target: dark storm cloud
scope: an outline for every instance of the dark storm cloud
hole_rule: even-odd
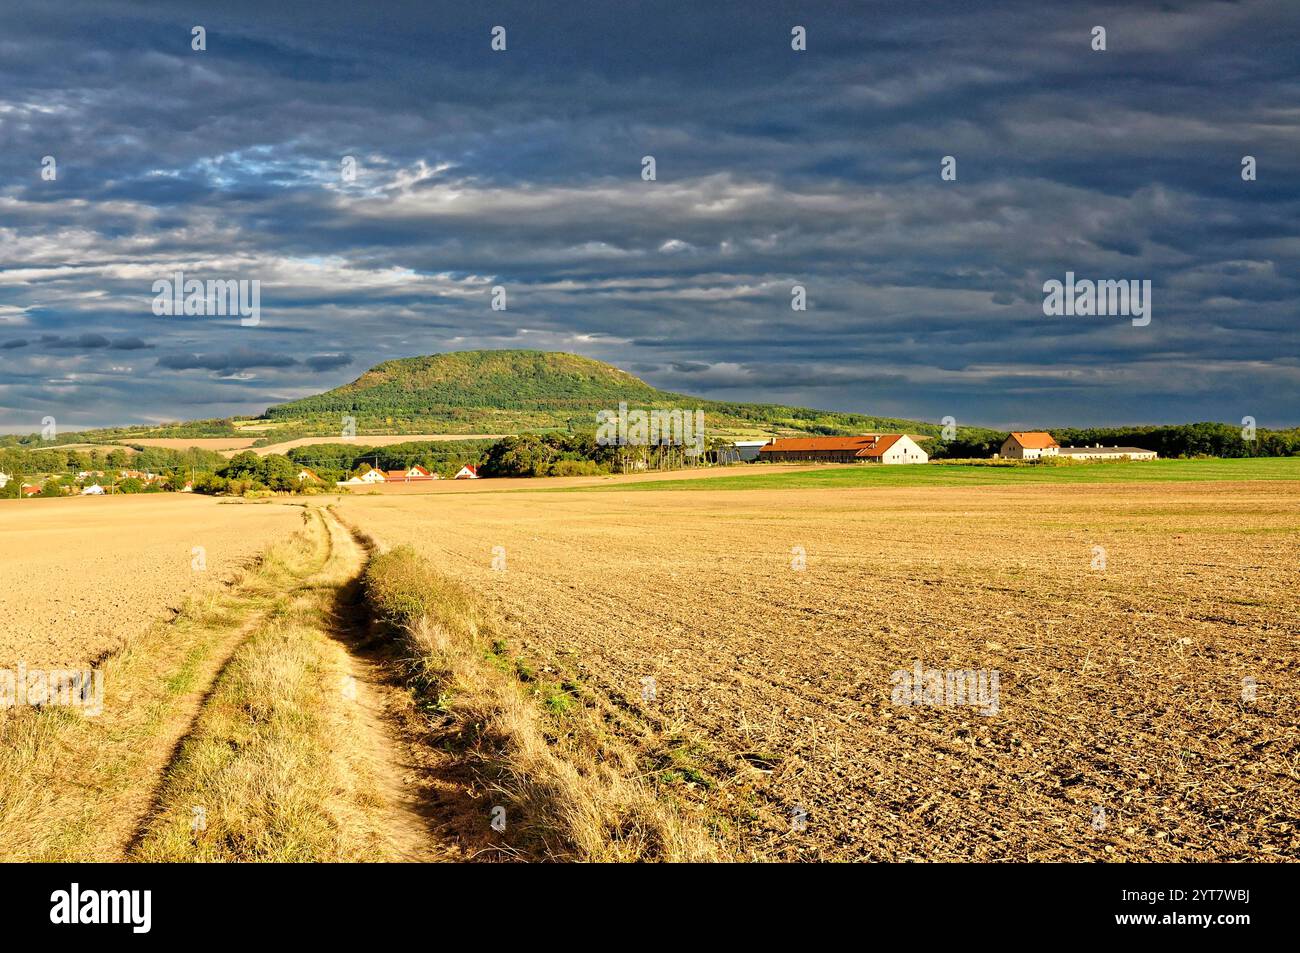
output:
[[[304,363],[313,370],[318,371],[330,370],[351,364],[353,360],[352,356],[340,354],[324,354],[311,356],[305,359]]]
[[[283,355],[268,354],[244,349],[240,349],[229,352],[202,354],[191,353],[164,355],[158,359],[157,366],[171,370],[185,370],[198,369],[228,373],[259,368],[284,368],[293,366],[297,363],[294,359]]]
[[[107,348],[111,346],[111,341],[105,335],[92,333],[85,333],[72,337],[62,337],[55,335],[42,335],[39,341],[40,344],[48,348],[61,349],[94,349]]]
[[[1017,425],[1255,417],[1262,423],[1295,423],[1300,391],[1295,321],[1300,293],[1300,74],[1300,8],[1275,2],[822,4],[798,12],[784,3],[493,5],[490,19],[471,6],[396,1],[378,17],[351,3],[179,2],[156,8],[113,0],[52,5],[21,2],[0,8],[0,319],[34,346],[9,348],[0,373],[0,428],[45,406],[82,425],[246,413],[344,381],[347,366],[454,348],[523,347],[577,351],[624,366],[667,388],[731,399],[777,400],[872,413]],[[1072,270],[1081,277],[1151,279],[1155,294],[1153,323],[1044,317],[1041,284]],[[152,284],[180,270],[194,278],[260,280],[261,323],[242,328],[235,317],[154,317]],[[161,348],[156,374],[140,375],[122,365],[147,346]],[[509,53],[488,51],[487,20],[508,26]],[[1259,180],[1244,183],[1238,170],[1243,154],[1258,158]],[[189,24],[208,28],[208,51],[190,51]],[[808,26],[808,52],[789,50],[792,24]],[[1088,49],[1092,24],[1107,26],[1108,51]],[[808,311],[790,311],[791,285],[807,287]],[[957,182],[939,180],[942,156],[957,157]],[[658,182],[639,178],[644,154],[657,157]],[[491,310],[490,288],[508,288],[509,310]],[[56,157],[57,179],[41,178],[40,156]],[[356,181],[340,180],[343,156],[357,159]]]
[[[64,336],[49,334],[41,335],[36,343],[42,347],[52,349],[96,350],[104,349],[128,351],[145,349],[153,347],[138,337],[131,336],[112,340],[103,334],[86,332],[75,336]],[[11,344],[6,346],[22,346],[28,343],[24,341],[17,344]]]
[[[28,346],[29,341],[22,339],[11,339],[0,344],[0,349],[9,350],[20,348]]]

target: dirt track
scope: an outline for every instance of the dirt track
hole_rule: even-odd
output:
[[[491,598],[525,654],[618,700],[661,735],[679,724],[700,741],[697,777],[682,790],[731,818],[742,848],[762,856],[853,859],[1156,860],[1295,858],[1300,852],[1296,703],[1300,661],[1296,558],[1300,534],[1300,490],[1292,483],[841,490],[364,496],[344,498],[343,514],[390,544],[408,543]],[[1000,709],[894,705],[890,677],[919,663],[925,668],[997,671]],[[655,679],[656,697],[642,699],[646,677]],[[491,569],[496,546],[508,568]],[[791,567],[801,546],[807,568]]]

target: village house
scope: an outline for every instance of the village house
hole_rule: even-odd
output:
[[[80,492],[80,495],[88,496],[93,495],[104,495],[105,492],[102,486],[98,484],[93,484],[83,487]]]
[[[42,488],[38,485],[21,484],[20,489],[23,496],[29,497],[34,496],[40,493]]]
[[[910,436],[903,434],[869,434],[849,437],[819,437],[778,439],[759,448],[758,458],[763,461],[860,462],[882,464],[923,464],[928,462],[928,454]]]
[[[3,489],[12,478],[11,475],[0,472],[0,489]]]
[[[413,465],[407,469],[391,470],[385,473],[385,482],[409,482],[426,481],[440,478],[420,465]]]
[[[1060,449],[1059,456],[1077,460],[1112,460],[1116,459],[1139,460],[1154,460],[1158,458],[1157,452],[1133,447],[1121,447],[1117,446],[1107,447],[1098,444],[1092,447],[1066,447]]]
[[[1000,456],[1007,459],[1033,460],[1057,455],[1060,447],[1049,432],[1011,432],[1000,448]]]
[[[375,469],[368,469],[358,476],[355,475],[345,480],[338,481],[336,485],[373,485],[387,482],[386,478],[383,472]]]
[[[130,470],[119,470],[119,479],[135,479],[145,483],[152,483],[162,479],[161,475],[146,471]]]
[[[312,469],[305,467],[301,467],[296,477],[297,481],[300,485],[304,485],[308,483],[322,483],[324,482]]]
[[[478,479],[477,469],[475,465],[467,464],[460,469],[455,475],[454,479]]]

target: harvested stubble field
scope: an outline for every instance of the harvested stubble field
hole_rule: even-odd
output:
[[[118,647],[127,638],[181,605],[187,596],[216,585],[260,555],[272,541],[298,525],[300,509],[274,503],[248,504],[180,494],[0,501],[0,668],[11,668],[21,661],[35,667],[85,664]],[[202,547],[205,569],[196,569],[194,547]]]
[[[748,490],[514,492],[348,497],[338,508],[344,518],[388,544],[411,544],[435,567],[483,594],[503,623],[510,651],[540,677],[571,685],[583,704],[602,710],[609,730],[640,753],[644,774],[667,796],[691,806],[735,856],[758,858],[933,860],[1294,860],[1300,852],[1300,730],[1298,726],[1300,483],[1221,483]],[[998,709],[893,705],[891,675],[919,664],[928,669],[984,669],[999,673]]]

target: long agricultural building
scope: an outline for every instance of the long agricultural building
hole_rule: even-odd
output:
[[[778,439],[761,447],[757,456],[763,461],[852,462],[886,464],[922,464],[928,462],[928,453],[906,434],[869,434],[849,437],[822,437]]]
[[[1059,449],[1058,456],[1078,460],[1112,460],[1117,459],[1140,460],[1155,460],[1158,456],[1157,452],[1133,447],[1121,447],[1117,446],[1107,447],[1097,445],[1092,447],[1065,447]]]

